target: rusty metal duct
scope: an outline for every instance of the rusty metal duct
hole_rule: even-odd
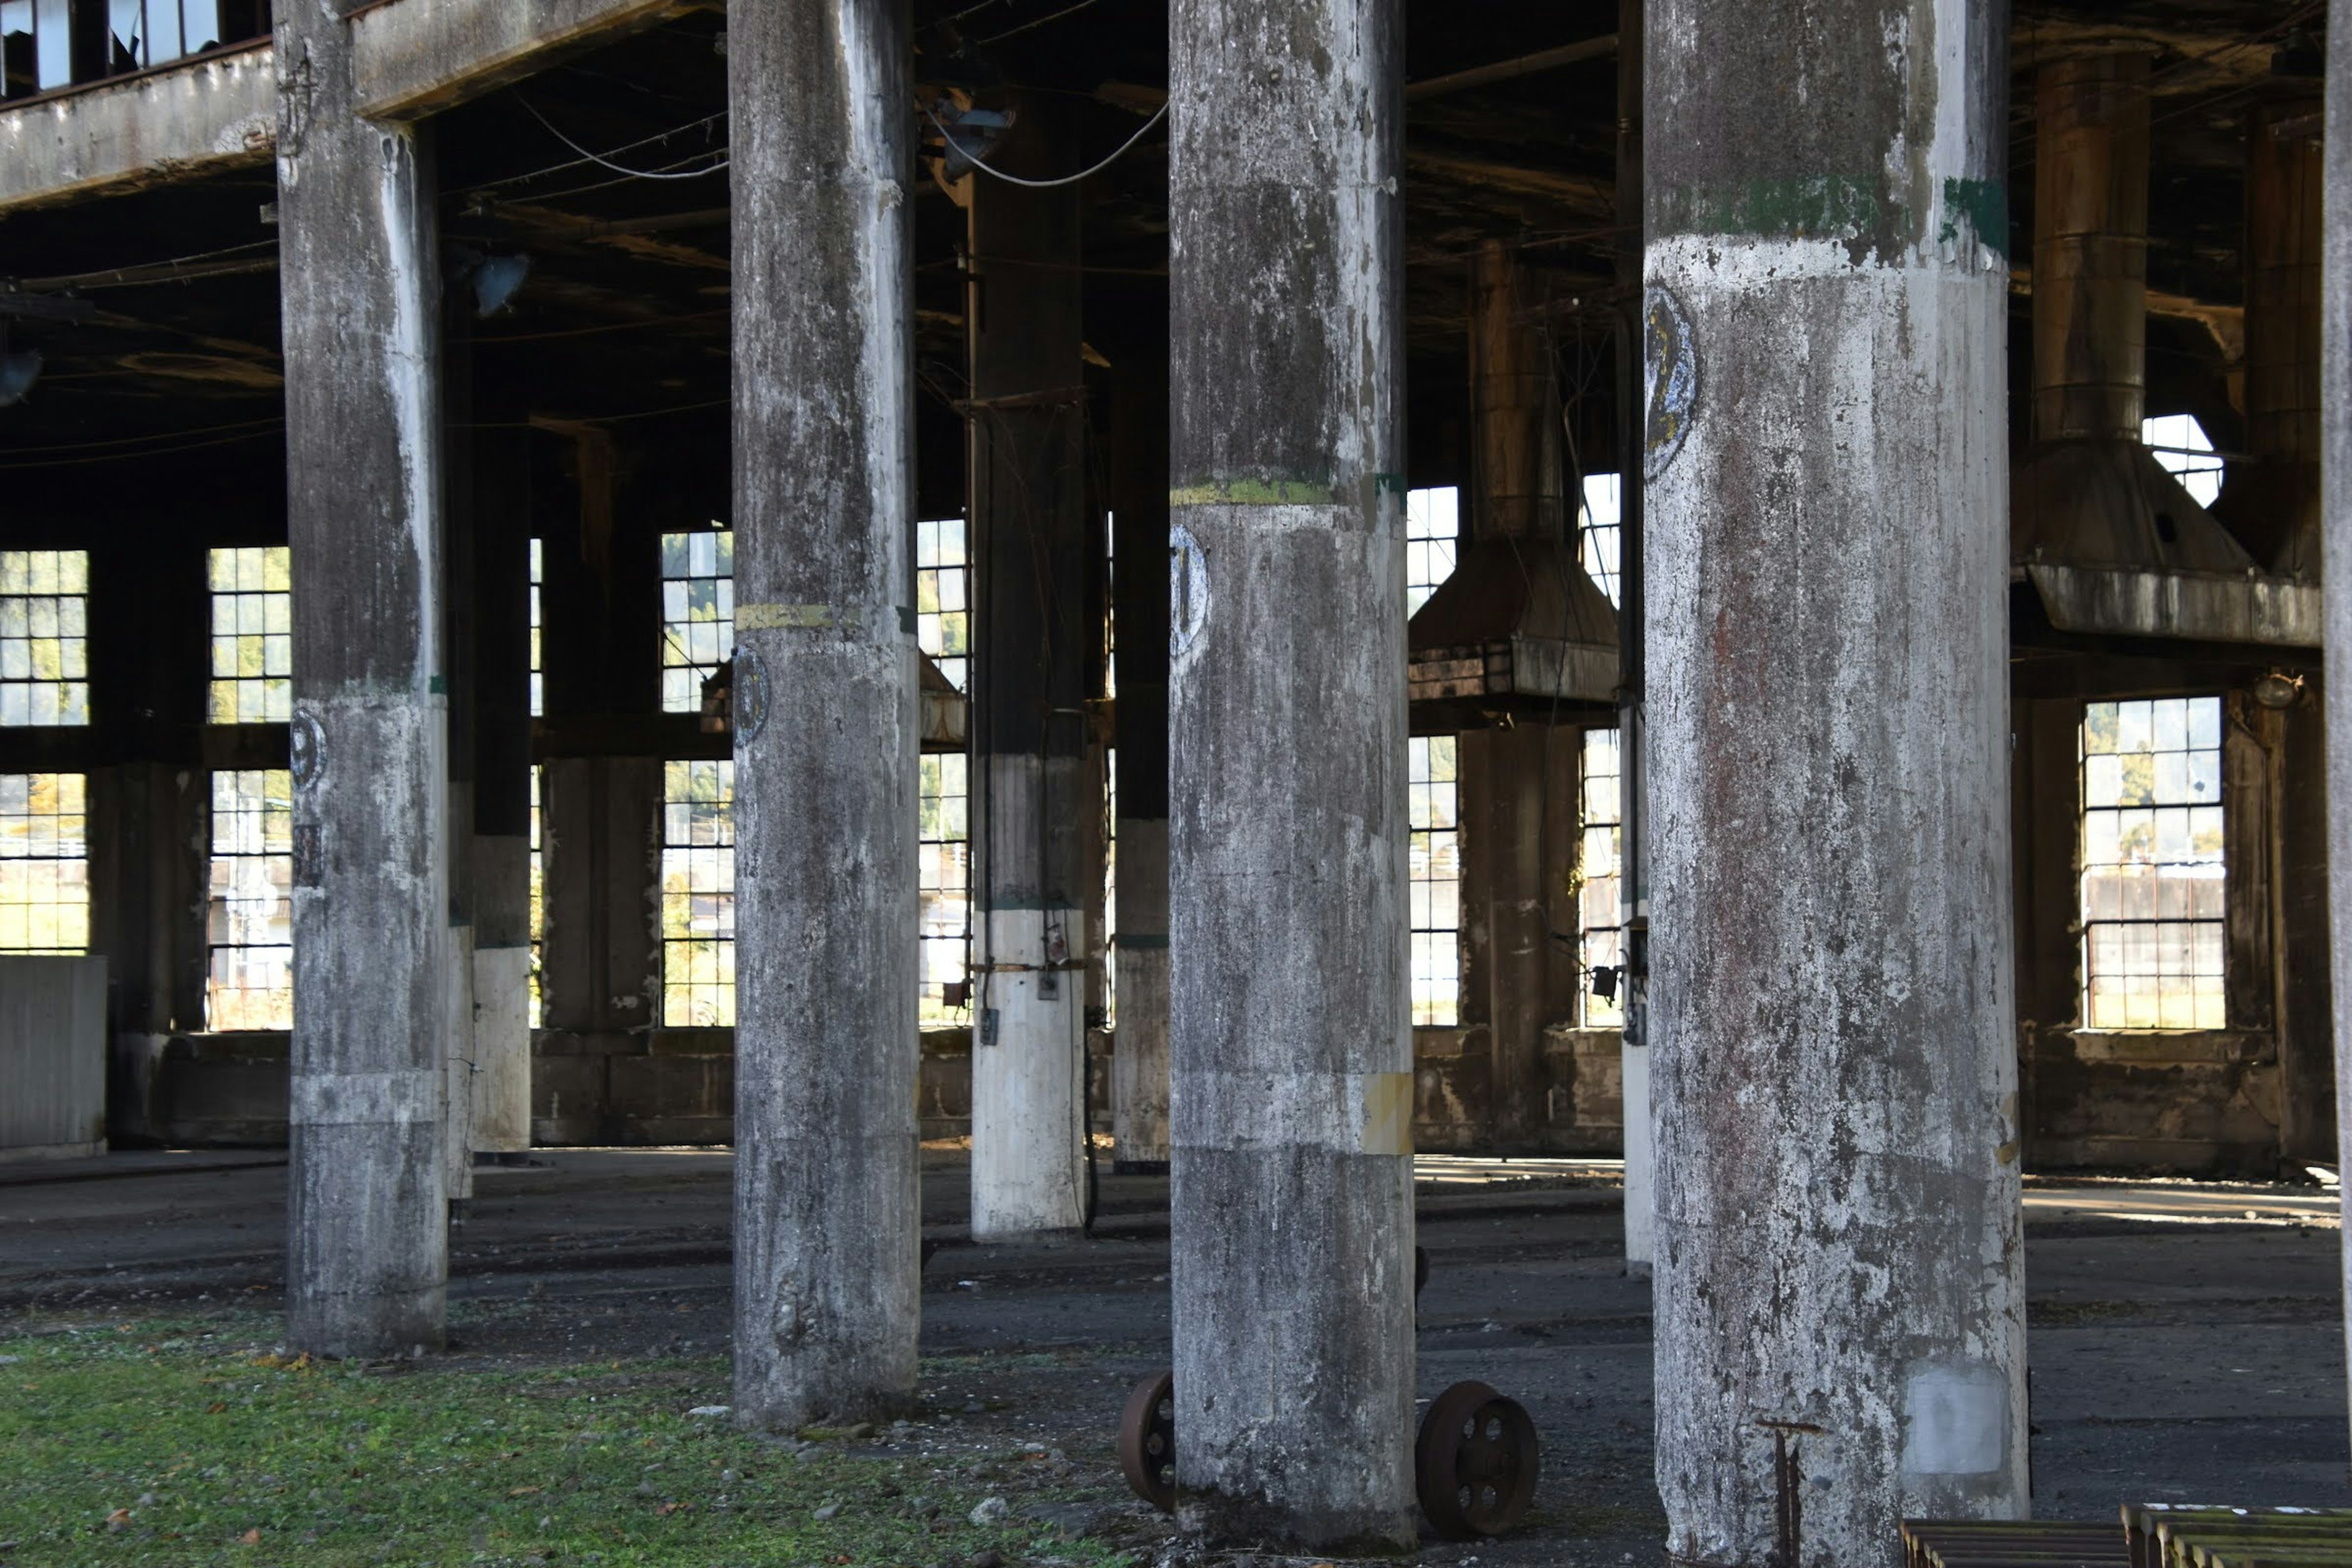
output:
[[[1452,718],[1473,724],[1515,710],[1549,711],[1561,702],[1614,704],[1619,669],[1617,617],[1606,596],[1582,568],[1569,527],[1557,382],[1532,314],[1526,272],[1500,242],[1489,241],[1474,258],[1471,281],[1470,360],[1475,449],[1466,544],[1452,574],[1412,617],[1409,628],[1409,692],[1419,714],[1458,709]]]
[[[2082,56],[2045,66],[2038,76],[2032,307],[2034,444],[2015,469],[2011,488],[2012,557],[2060,631],[2289,646],[2317,646],[2320,629],[2316,590],[2264,575],[2248,552],[2158,461],[2140,441],[2145,407],[2146,269],[2149,151],[2148,56],[2134,51]]]
[[[2251,115],[2247,135],[2245,234],[2245,440],[2253,461],[2235,468],[2213,512],[2280,574],[2314,583],[2320,581],[2320,367],[2324,154],[2318,133],[2321,102],[2315,97],[2263,104]]]

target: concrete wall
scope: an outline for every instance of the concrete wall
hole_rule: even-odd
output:
[[[105,1147],[106,1021],[107,966],[104,958],[12,956],[0,959],[0,1160],[96,1153]]]

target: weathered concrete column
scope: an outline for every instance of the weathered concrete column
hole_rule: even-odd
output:
[[[737,640],[733,686],[738,876],[737,1174],[735,1222],[735,1417],[741,1425],[776,1429],[878,1415],[912,1395],[919,1319],[917,659],[912,601],[911,49],[908,0],[734,0],[728,10],[734,239],[734,428]]]
[[[1113,584],[1118,682],[1116,710],[1118,876],[1115,965],[1118,1010],[1111,1087],[1116,1170],[1130,1172],[1165,1171],[1169,1161],[1169,768],[1168,683],[1170,595],[1168,590],[1169,320],[1165,297],[1156,297],[1139,331],[1122,344],[1113,369],[1111,497],[1116,574]]]
[[[355,119],[349,32],[340,16],[317,5],[285,6],[277,28],[278,211],[294,626],[295,1007],[291,1077],[288,1337],[298,1349],[335,1355],[379,1354],[443,1342],[447,1211],[442,1145],[448,1009],[447,719],[443,649],[437,242],[429,152],[417,132]]]
[[[1646,428],[1653,1089],[1656,1120],[1656,1468],[1675,1558],[1696,1564],[1895,1564],[1901,1517],[2017,1516],[2027,1507],[2022,1267],[2016,1127],[2007,763],[2004,103],[2009,53],[1999,9],[1963,0],[1652,0],[1647,35],[1648,405]]]
[[[529,890],[531,742],[529,658],[530,435],[526,432],[479,432],[474,448],[474,742],[473,816],[469,869],[472,929],[473,1061],[470,1145],[477,1152],[514,1154],[530,1147],[530,918]]]
[[[1083,1084],[1086,1019],[1087,912],[1100,887],[1099,863],[1085,852],[1101,800],[1087,785],[1085,719],[1089,619],[1086,579],[1085,411],[1078,186],[1029,189],[974,174],[967,317],[971,394],[968,481],[975,553],[972,736],[976,968],[972,1069],[971,1233],[979,1239],[1076,1232],[1086,1219]],[[1069,143],[1047,100],[1031,100],[990,162],[1028,178],[1050,176]]]
[[[2344,668],[2352,664],[2352,0],[2331,0],[2327,47],[2323,333],[2322,498],[2326,515],[2324,563],[2326,651]],[[2352,788],[2332,790],[2328,805],[2330,922],[2333,932],[2352,934]],[[2338,1129],[2352,1125],[2352,942],[2338,940],[2331,949]],[[2336,781],[2352,780],[2352,701],[2327,705],[2327,773]],[[2347,1331],[2352,1342],[2352,1185],[2343,1186]]]
[[[1211,1539],[1262,1541],[1321,1551],[1406,1549],[1413,1541],[1410,1012],[1408,1008],[1401,276],[1402,6],[1390,0],[1177,0],[1171,7],[1171,887],[1173,1342],[1181,1517]]]

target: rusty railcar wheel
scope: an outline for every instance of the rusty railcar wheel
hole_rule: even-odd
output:
[[[1420,1428],[1415,1448],[1416,1487],[1421,1506],[1439,1536],[1454,1542],[1500,1534],[1521,1521],[1532,1500],[1538,1476],[1538,1450],[1534,1423],[1521,1405],[1479,1382],[1464,1382],[1446,1389],[1433,1404]]]
[[[1175,1439],[1171,1372],[1163,1372],[1139,1384],[1129,1397],[1120,1423],[1118,1447],[1123,1471],[1131,1489],[1140,1498],[1164,1512],[1172,1512],[1175,1505]]]

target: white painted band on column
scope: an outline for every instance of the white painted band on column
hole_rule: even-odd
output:
[[[297,1075],[289,1083],[289,1121],[296,1126],[406,1124],[436,1121],[441,1115],[442,1086],[438,1072],[421,1068],[332,1075]]]

